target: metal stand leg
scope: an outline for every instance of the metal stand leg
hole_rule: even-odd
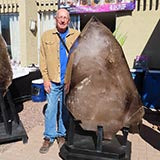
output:
[[[123,146],[126,146],[127,140],[129,129],[128,127],[124,127],[122,130],[123,136],[123,141],[124,139],[123,143]]]
[[[98,151],[102,151],[102,147],[103,133],[103,127],[101,126],[97,126],[97,141],[96,150]]]
[[[74,136],[75,130],[75,123],[72,117],[70,117],[69,126],[68,134],[67,141],[67,145],[73,145]]]
[[[11,126],[10,122],[11,123],[9,119],[9,116],[8,116],[6,108],[4,99],[2,93],[3,93],[1,89],[0,91],[0,107],[2,114],[3,119],[6,132],[6,134],[11,134],[11,129],[10,124]]]
[[[15,123],[19,124],[19,117],[16,111],[15,105],[12,99],[12,97],[9,90],[8,90],[7,94],[6,94],[9,105],[14,119]]]

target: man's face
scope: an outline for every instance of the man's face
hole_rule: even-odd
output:
[[[65,32],[65,31],[69,24],[70,20],[69,15],[67,11],[62,9],[61,11],[60,9],[56,17],[56,22],[57,28],[59,32]]]

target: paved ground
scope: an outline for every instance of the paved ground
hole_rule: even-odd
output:
[[[160,122],[160,114],[156,112],[156,114],[148,113],[145,116],[143,120],[143,124],[141,128],[140,134],[129,134],[128,139],[131,143],[131,160],[160,160],[160,133],[155,125]],[[13,144],[9,149],[2,153],[0,153],[0,160],[60,160],[62,159],[58,156],[59,150],[58,146],[56,142],[54,144],[50,149],[48,153],[44,155],[39,153],[39,147],[41,146],[42,142],[42,138],[43,126],[39,125],[33,128],[33,129],[29,131],[28,135],[29,139],[27,144],[23,144],[23,142],[19,141]]]
[[[37,126],[33,128],[28,135],[29,139],[28,138],[28,143],[24,144],[23,143],[22,141],[17,142],[11,146],[8,150],[3,153],[0,154],[0,160],[61,160],[58,155],[58,147],[57,143],[53,143],[55,144],[50,148],[49,152],[45,155],[39,153],[39,147],[41,146],[42,142],[42,135],[41,135],[43,131],[43,127],[41,126]]]

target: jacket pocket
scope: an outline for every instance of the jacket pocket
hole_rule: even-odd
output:
[[[55,41],[46,41],[46,43],[45,41],[46,45],[54,45],[55,43]]]
[[[56,41],[46,41],[45,44],[46,48],[46,52],[48,52],[48,54],[49,54],[56,50],[57,46],[57,45]]]

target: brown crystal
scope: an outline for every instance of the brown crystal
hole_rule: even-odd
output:
[[[71,55],[69,56],[74,56],[74,59],[72,63],[69,61],[70,64],[72,64],[71,88],[67,100],[67,107],[74,117],[76,119],[81,121],[81,127],[85,130],[91,130],[96,131],[98,126],[103,126],[104,134],[104,138],[111,139],[118,131],[124,127],[134,125],[138,125],[142,118],[144,114],[144,110],[142,105],[141,100],[133,80],[127,63],[122,49],[110,30],[105,26],[97,19],[94,16],[87,24],[76,41],[71,49]]]
[[[0,89],[2,93],[3,94],[4,94],[11,83],[12,81],[12,75],[13,75],[10,63],[10,60],[9,55],[7,49],[6,43],[1,34],[0,36]]]

